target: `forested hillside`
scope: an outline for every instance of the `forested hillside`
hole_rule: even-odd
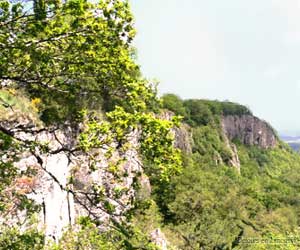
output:
[[[81,0],[54,1],[50,0],[20,1],[0,0],[0,217],[0,249],[10,250],[29,249],[41,250],[134,249],[297,249],[297,242],[290,241],[285,244],[275,244],[272,240],[298,236],[300,208],[299,186],[300,174],[300,156],[280,140],[270,125],[254,116],[247,107],[235,103],[204,100],[182,100],[171,93],[158,98],[155,85],[144,79],[135,60],[136,56],[132,41],[135,35],[134,20],[127,1],[117,0],[102,0],[98,2]],[[254,238],[262,239],[252,244],[247,241]],[[262,240],[270,240],[271,244],[265,244]]]
[[[156,195],[166,228],[179,237],[173,238],[176,245],[183,249],[296,249],[299,223],[299,197],[298,190],[300,163],[300,156],[293,152],[289,146],[279,140],[275,133],[277,144],[265,149],[258,145],[247,145],[236,138],[231,141],[236,147],[240,164],[239,168],[240,172],[227,161],[232,157],[222,131],[222,116],[235,115],[239,119],[252,113],[245,107],[234,103],[200,100],[190,100],[184,101],[171,93],[163,97],[164,106],[178,114],[184,114],[186,122],[190,125],[189,130],[193,140],[192,152],[183,153],[184,165],[182,173],[173,179],[161,198],[161,190]],[[271,239],[290,239],[294,239],[294,244],[275,244]],[[242,239],[261,239],[270,240],[268,245],[259,240],[254,244],[248,244]]]

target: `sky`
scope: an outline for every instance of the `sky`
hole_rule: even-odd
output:
[[[190,98],[228,100],[246,105],[252,110],[255,115],[267,121],[281,134],[294,135],[300,135],[300,0],[253,0],[249,1],[233,0],[130,0],[136,23],[137,33],[135,43],[138,53],[138,61],[145,77],[149,79],[157,79],[160,83],[158,87],[159,93],[174,93],[185,99]]]

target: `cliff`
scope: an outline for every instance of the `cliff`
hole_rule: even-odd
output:
[[[244,145],[249,146],[256,146],[262,149],[274,148],[277,144],[277,137],[273,129],[269,124],[262,120],[252,115],[227,115],[221,117],[221,124],[223,139],[230,153],[230,156],[227,162],[228,165],[235,167],[240,174],[240,166],[241,166],[237,148],[235,143],[238,142]]]
[[[246,146],[255,146],[261,149],[274,149],[278,143],[278,139],[272,127],[266,122],[258,118],[251,114],[235,114],[230,115],[218,115],[217,117],[220,121],[221,129],[214,132],[219,138],[219,144],[222,144],[226,151],[225,156],[221,147],[217,147],[213,146],[215,152],[213,158],[217,165],[224,164],[234,167],[240,174],[240,168],[241,166],[236,143],[239,143]],[[172,129],[175,136],[175,141],[174,146],[178,148],[183,152],[188,154],[192,153],[194,147],[195,151],[195,141],[193,138],[193,130],[195,134],[195,129],[185,123],[183,123],[180,127]],[[174,113],[169,111],[165,111],[162,116],[164,119],[171,119]],[[216,121],[212,121],[214,122],[208,126],[204,126],[209,130],[213,131],[215,126],[214,123],[219,123]],[[202,140],[211,140],[211,137],[205,138],[207,136],[203,135]],[[212,141],[208,141],[209,146],[211,146]]]
[[[39,146],[26,151],[21,152],[16,156],[19,160],[14,163],[19,175],[13,183],[3,192],[14,192],[24,195],[41,209],[37,215],[38,227],[44,229],[47,238],[58,240],[69,225],[75,224],[76,220],[82,216],[89,216],[93,219],[100,222],[105,229],[110,218],[121,222],[125,211],[131,208],[135,193],[133,187],[134,181],[143,171],[138,152],[132,149],[126,151],[124,161],[118,170],[118,178],[110,167],[111,162],[121,158],[117,151],[109,161],[104,156],[107,150],[96,150],[88,154],[76,149],[76,139],[78,134],[71,127],[49,128],[38,128],[31,126],[27,132],[18,132],[18,127],[27,128],[28,124],[13,122],[0,122],[0,129],[12,132],[17,139],[28,144],[33,143],[37,145],[47,145],[47,152],[43,152]],[[21,202],[17,200],[8,201],[13,205],[11,212],[1,216],[1,222],[9,225],[22,224],[21,222],[26,220],[26,211],[17,205]],[[110,213],[103,203],[112,207],[114,212]],[[131,143],[136,143],[137,136],[133,134]],[[98,188],[102,189],[103,198],[99,196]],[[119,196],[115,196],[114,190],[119,190]],[[96,202],[100,198],[104,203]],[[90,154],[94,154],[92,160]],[[34,170],[34,175],[30,174]],[[26,224],[22,225],[26,228]]]
[[[169,94],[158,100],[156,85],[142,76],[132,44],[136,32],[129,1],[118,0],[97,2],[76,0],[56,1],[35,0],[33,6],[26,1],[3,1],[0,5],[1,46],[0,61],[0,250],[117,250],[218,249],[247,250],[273,248],[282,249],[277,240],[288,238],[284,249],[294,250],[299,246],[293,245],[300,234],[300,198],[299,193],[300,171],[300,156],[276,138],[270,126],[252,115],[248,107],[228,101],[196,100],[182,100],[175,95]],[[166,118],[160,119],[161,104],[167,109],[182,117],[183,123],[179,123],[180,117],[166,114]]]
[[[270,125],[256,117],[251,115],[244,115],[240,116],[234,115],[229,115],[227,116],[222,116],[221,123],[222,123],[222,127],[227,137],[231,140],[237,140],[243,144],[251,146],[255,145],[264,149],[270,148],[274,148],[277,144],[277,140],[276,135]]]
[[[5,204],[5,211],[0,216],[0,227],[5,229],[17,227],[22,232],[34,227],[39,229],[45,235],[45,239],[50,242],[58,242],[67,231],[71,228],[78,230],[78,221],[82,218],[89,218],[97,224],[99,233],[109,230],[112,226],[121,225],[126,222],[126,213],[135,206],[136,199],[147,199],[151,191],[149,179],[144,172],[144,168],[138,148],[139,140],[141,135],[139,129],[134,129],[128,136],[127,147],[119,149],[116,141],[111,141],[102,147],[84,151],[79,144],[79,136],[83,130],[83,124],[67,124],[45,126],[39,118],[36,111],[30,102],[17,96],[11,96],[15,101],[13,108],[0,106],[0,133],[1,181],[1,204]],[[162,245],[164,250],[166,244],[164,237],[159,228],[152,227],[145,235],[158,246]],[[4,179],[11,175],[10,181]],[[118,149],[111,152],[111,148]],[[142,196],[140,190],[145,193]],[[35,222],[32,224],[33,217]]]
[[[295,235],[299,235],[298,222],[299,197],[297,187],[300,176],[300,156],[295,153],[277,137],[276,133],[268,123],[254,116],[247,107],[235,103],[204,100],[182,100],[177,96],[170,94],[164,97],[164,105],[178,115],[184,115],[184,122],[188,124],[188,134],[191,139],[191,152],[186,154],[182,174],[173,181],[169,188],[167,197],[161,190],[160,195],[164,197],[166,201],[161,206],[161,210],[165,216],[166,220],[171,220],[168,229],[177,233],[175,240],[169,237],[170,242],[182,249],[241,249],[245,250],[262,249],[268,246],[258,243],[249,245],[243,243],[243,239],[256,238],[265,242],[270,239],[264,234],[267,231],[279,238],[285,235],[284,231],[295,230]],[[178,144],[184,149],[185,142],[179,135]],[[280,248],[280,245],[272,244],[272,249]],[[286,246],[286,249],[296,249],[297,246]]]
[[[80,150],[78,143],[78,137],[82,130],[82,125],[72,126],[68,124],[57,126],[44,126],[32,112],[27,115],[20,115],[20,111],[16,106],[14,110],[7,109],[2,115],[3,119],[0,123],[0,131],[4,134],[13,136],[25,148],[11,147],[10,151],[3,150],[1,155],[3,162],[7,161],[14,153],[14,164],[17,174],[13,182],[3,190],[3,196],[9,208],[8,212],[2,214],[0,218],[0,224],[8,226],[20,225],[21,230],[26,230],[30,225],[28,221],[30,210],[22,205],[22,198],[26,197],[37,209],[35,213],[38,228],[44,232],[47,239],[58,241],[70,226],[74,226],[79,218],[88,217],[98,222],[99,232],[104,232],[109,227],[111,222],[120,223],[126,221],[126,213],[135,206],[137,199],[143,202],[152,199],[159,205],[163,201],[152,198],[152,194],[164,197],[166,191],[156,191],[162,187],[151,186],[149,178],[144,171],[145,167],[138,149],[140,133],[138,129],[134,130],[129,137],[131,146],[124,151],[120,150],[115,151],[111,157],[106,156],[110,148],[93,149],[87,152]],[[258,151],[263,149],[273,150],[280,143],[271,127],[265,122],[250,114],[232,115],[217,115],[209,124],[193,126],[184,122],[179,126],[172,129],[174,140],[173,146],[181,150],[195,164],[206,166],[233,166],[241,176],[245,167],[244,158],[240,159],[240,145],[257,147]],[[167,236],[162,229],[162,224],[151,222],[160,214],[159,210],[149,211],[151,224],[147,232],[150,240],[162,249],[168,249],[168,245],[176,245],[169,231]],[[171,120],[175,113],[165,111],[160,115],[162,119]],[[138,191],[137,186],[141,187],[143,192]],[[118,161],[122,163],[115,168]],[[0,145],[6,145],[3,140]],[[111,146],[118,148],[117,144]],[[179,174],[177,181],[181,178]],[[172,198],[178,194],[174,193]]]

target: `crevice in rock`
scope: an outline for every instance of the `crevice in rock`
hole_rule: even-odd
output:
[[[61,189],[61,190],[66,191],[66,189],[59,181],[56,177],[55,175],[54,175],[43,166],[43,161],[41,157],[34,152],[31,152],[34,157],[36,158],[38,163],[43,170],[44,171],[58,184]]]
[[[46,206],[44,198],[41,199],[43,199],[42,204],[43,218],[44,224],[46,224],[46,214],[47,210],[46,212]]]
[[[70,196],[69,198],[70,191],[67,191],[67,198],[68,212],[69,225],[71,226],[72,224],[71,210],[70,201]]]

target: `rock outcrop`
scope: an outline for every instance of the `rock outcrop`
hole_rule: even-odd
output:
[[[223,129],[223,139],[225,142],[226,146],[228,149],[231,155],[231,156],[228,162],[226,163],[233,167],[237,169],[238,173],[240,173],[240,162],[238,154],[236,145],[229,140],[226,134],[225,135],[224,126]]]
[[[172,129],[172,131],[174,134],[174,140],[175,138],[174,145],[175,147],[186,153],[191,153],[192,151],[192,136],[189,130],[190,130],[189,126],[186,124],[182,123],[179,127],[176,127]],[[163,119],[170,120],[172,120],[172,118],[175,114],[171,111],[165,110],[159,117]]]
[[[222,127],[225,134],[229,140],[237,140],[246,145],[254,145],[264,149],[270,148],[274,148],[277,143],[277,139],[273,129],[265,122],[254,116],[250,115],[244,115],[240,116],[234,115],[227,116],[222,116]]]
[[[151,239],[152,241],[153,242],[158,246],[160,250],[167,250],[168,248],[168,241],[167,241],[165,236],[163,232],[158,228],[152,231],[150,237],[151,235]]]
[[[59,127],[54,129],[37,127],[32,119],[14,117],[10,120],[0,121],[0,131],[4,132],[8,131],[21,142],[29,144],[33,142],[36,146],[26,151],[20,151],[15,165],[20,173],[26,173],[29,169],[34,170],[35,174],[31,176],[21,175],[17,179],[13,186],[15,192],[25,195],[41,208],[37,220],[41,229],[45,230],[46,237],[58,240],[69,225],[73,225],[80,216],[88,216],[100,221],[105,230],[105,223],[112,219],[120,222],[124,213],[131,208],[134,199],[143,199],[149,197],[151,193],[151,188],[148,177],[144,174],[138,151],[138,144],[139,132],[135,130],[130,137],[132,146],[125,152],[115,151],[109,159],[106,157],[107,149],[96,149],[85,153],[77,148],[79,128],[75,129],[70,126]],[[265,149],[275,147],[277,142],[276,136],[272,128],[265,122],[251,115],[241,116],[224,116],[221,120],[223,139],[232,157],[225,163],[232,166],[240,172],[240,163],[234,139],[246,145],[255,145]],[[192,153],[192,138],[189,125],[183,124],[180,127],[173,129],[175,140],[174,146],[187,153]],[[0,216],[0,223],[9,225],[18,224],[27,225],[23,222],[27,216],[24,210],[12,209],[10,213]],[[162,249],[167,249],[168,242],[162,232],[158,229],[151,233],[152,240]],[[138,176],[144,192],[137,193],[133,187]],[[171,119],[174,114],[170,112],[163,113],[164,119]],[[111,167],[122,158],[122,164],[116,169],[111,169]],[[109,204],[113,211],[108,213],[103,204]],[[216,162],[223,162],[220,155]],[[2,154],[3,162],[6,156]],[[43,150],[43,145],[48,149]],[[118,197],[114,196],[117,191]]]
[[[21,174],[9,189],[20,194],[24,195],[40,207],[37,218],[39,228],[45,230],[46,238],[57,240],[61,237],[65,229],[76,222],[76,219],[82,216],[88,216],[101,222],[104,230],[109,218],[120,222],[124,213],[131,207],[135,194],[133,186],[136,177],[141,175],[143,169],[136,147],[139,134],[132,134],[130,142],[133,146],[121,155],[117,150],[109,160],[105,157],[106,149],[98,149],[88,154],[76,149],[76,133],[69,127],[63,127],[55,129],[37,129],[32,125],[26,130],[26,120],[22,124],[18,122],[0,122],[0,128],[4,130],[5,128],[14,133],[14,137],[26,143],[35,143],[35,145],[47,145],[47,150],[43,152],[39,146],[26,151],[20,152],[19,161],[14,164]],[[16,206],[11,213],[0,216],[0,224],[14,225],[21,224],[26,228],[26,212]],[[117,161],[121,156],[123,160],[117,171],[118,177],[111,168],[113,161]],[[27,173],[30,168],[36,174],[27,176],[21,173]],[[147,182],[146,178],[143,174],[143,182]],[[109,203],[110,213],[106,207]]]
[[[189,126],[185,124],[181,124],[181,126],[177,128],[174,128],[173,131],[175,135],[175,141],[174,146],[182,151],[186,153],[191,153],[192,151],[192,138],[191,134],[189,130]]]

